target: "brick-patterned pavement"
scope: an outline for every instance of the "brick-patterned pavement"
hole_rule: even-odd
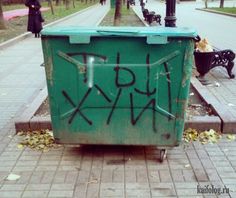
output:
[[[98,197],[103,198],[109,197],[116,198],[127,197],[125,198],[172,197],[236,197],[236,141],[230,141],[225,137],[216,144],[209,144],[203,145],[199,142],[195,142],[190,144],[184,143],[178,147],[175,147],[168,150],[167,159],[162,163],[159,162],[159,150],[154,147],[122,146],[82,146],[78,147],[70,146],[62,146],[44,153],[27,148],[21,149],[17,147],[19,141],[19,137],[14,135],[14,131],[11,126],[4,128],[0,138],[1,143],[0,150],[0,198],[11,197],[33,198],[34,197],[45,198],[43,197],[94,198]],[[229,194],[224,193],[222,195],[207,193],[208,194],[198,193],[197,188],[208,186],[211,189],[211,185],[222,190],[225,188],[229,188]],[[10,173],[20,175],[19,179],[15,181],[10,181],[4,180]]]

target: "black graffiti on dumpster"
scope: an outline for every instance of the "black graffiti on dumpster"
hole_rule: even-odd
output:
[[[156,111],[157,113],[156,106],[156,98],[154,97],[157,91],[156,88],[151,89],[150,84],[150,56],[149,52],[146,56],[146,75],[145,90],[141,90],[135,87],[136,77],[135,73],[131,69],[124,66],[120,66],[120,54],[118,51],[116,58],[116,65],[113,69],[115,73],[115,77],[114,82],[118,90],[117,94],[113,102],[111,98],[109,98],[108,94],[104,91],[100,85],[96,84],[93,86],[88,88],[86,92],[78,103],[77,106],[72,100],[68,93],[64,90],[62,90],[62,95],[64,96],[74,109],[69,118],[68,125],[72,123],[76,115],[79,114],[89,125],[93,124],[92,120],[87,117],[81,110],[84,103],[87,99],[91,93],[92,89],[96,89],[110,106],[108,107],[111,109],[108,115],[106,123],[109,125],[112,119],[112,117],[117,107],[118,102],[122,96],[122,91],[126,88],[134,87],[134,91],[129,93],[130,109],[130,124],[135,125],[140,120],[144,112],[148,109],[152,109],[152,127],[154,132],[156,132]],[[87,74],[88,63],[87,59],[92,56],[93,57],[103,59],[101,60],[106,61],[107,57],[105,56],[93,53],[88,53],[82,52],[84,53],[68,53],[63,55],[63,58],[68,59],[74,56],[82,56],[83,60],[83,64],[85,68],[84,71],[84,77],[83,82],[87,83],[88,79]],[[138,97],[139,93],[141,95],[146,95],[147,99],[147,103],[139,108],[141,109],[138,115],[135,116],[134,110],[135,110],[134,100],[134,96]],[[167,81],[168,99],[168,111],[171,115],[172,112],[171,99],[171,94],[170,77],[167,63],[165,61],[164,67],[166,74]],[[128,73],[131,79],[127,82],[123,82],[120,80],[122,75],[122,71]],[[171,117],[167,116],[170,121]]]

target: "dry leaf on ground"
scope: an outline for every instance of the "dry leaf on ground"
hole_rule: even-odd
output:
[[[229,141],[234,141],[236,138],[236,136],[231,134],[229,134],[228,133],[227,138]]]
[[[20,144],[18,144],[17,147],[19,149],[23,149],[24,147],[24,145]]]
[[[196,129],[188,128],[190,129],[185,130],[183,136],[183,140],[186,142],[198,141],[202,143],[202,144],[213,143],[217,143],[218,141],[221,137],[221,135],[212,129],[211,129],[208,131],[204,131],[199,133]]]
[[[22,137],[23,138],[18,145],[18,148],[21,149],[24,147],[29,147],[29,148],[45,152],[47,152],[51,149],[49,148],[55,148],[61,146],[57,144],[56,144],[53,137],[53,133],[51,131],[47,130],[39,130],[41,131],[25,132],[18,132],[17,135]]]
[[[205,131],[200,133],[199,136],[199,140],[202,144],[211,143],[217,143],[218,141],[221,137],[221,135],[212,129],[208,130],[210,131]]]
[[[188,129],[184,131],[183,138],[185,142],[190,142],[198,140],[198,133],[196,129],[188,128]]]
[[[98,183],[98,179],[93,179],[93,180],[86,182],[86,184],[97,183]]]

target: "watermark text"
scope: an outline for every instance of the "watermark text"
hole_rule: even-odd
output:
[[[197,185],[197,194],[214,194],[218,195],[225,194],[229,194],[229,188],[228,188],[224,186],[223,188],[221,187],[216,187],[213,185],[208,185],[200,186],[202,185]]]

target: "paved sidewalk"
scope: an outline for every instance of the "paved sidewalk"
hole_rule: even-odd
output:
[[[43,197],[94,198],[98,197],[103,198],[137,198],[178,197],[182,198],[215,197],[230,197],[232,198],[236,196],[236,143],[223,140],[218,144],[204,146],[198,143],[190,144],[186,147],[182,146],[169,150],[168,157],[162,164],[158,161],[159,153],[157,149],[153,147],[130,147],[106,146],[63,147],[44,153],[33,151],[29,149],[16,149],[17,138],[2,137],[1,141],[0,172],[0,198],[11,197],[26,197],[30,198],[34,197],[45,198]],[[196,189],[205,188],[212,188],[212,184],[215,189],[220,189],[221,195],[213,193],[202,194]],[[10,172],[21,176],[19,180],[15,181],[5,181],[4,179]],[[229,194],[223,192],[224,187]]]
[[[42,198],[46,197],[55,198],[61,197],[66,198],[90,198],[139,198],[171,197],[190,198],[207,197],[211,198],[220,197],[236,197],[236,141],[229,142],[225,137],[217,144],[202,145],[197,142],[180,146],[169,150],[167,159],[161,164],[159,160],[159,151],[154,147],[88,146],[74,147],[61,147],[45,153],[37,152],[27,148],[23,149],[17,148],[18,138],[15,134],[13,123],[13,118],[19,114],[20,110],[26,107],[45,85],[44,68],[38,66],[43,62],[40,41],[34,38],[28,38],[12,46],[0,51],[0,118],[0,198]],[[82,24],[79,20],[91,19],[91,12],[98,20],[109,7],[99,5],[92,10],[88,17],[79,15],[62,24]],[[213,189],[221,190],[223,194],[208,193],[204,194],[199,192],[203,188]],[[21,176],[17,181],[9,181],[5,179],[11,172]],[[223,193],[223,189],[227,189],[228,193]],[[99,22],[95,20],[92,25]]]

